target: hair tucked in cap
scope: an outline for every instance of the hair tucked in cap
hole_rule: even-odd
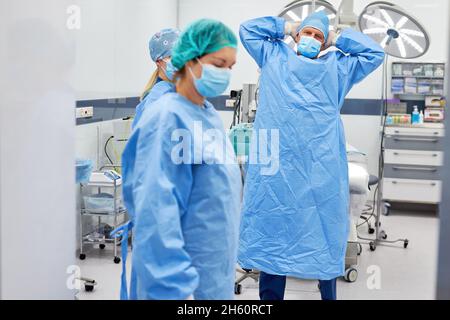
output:
[[[237,48],[238,41],[233,31],[220,21],[208,19],[202,19],[194,22],[182,33],[172,52],[172,65],[179,70],[182,69],[187,62],[201,56],[215,52],[227,47]]]
[[[297,31],[297,33],[301,32],[304,28],[310,27],[314,28],[320,31],[324,34],[325,42],[327,41],[329,33],[329,30],[330,24],[328,16],[326,15],[324,11],[320,11],[315,13],[314,13],[309,16],[304,20],[296,31]]]
[[[171,56],[173,47],[178,39],[180,32],[176,29],[164,29],[154,35],[149,42],[149,49],[151,58],[154,62]]]

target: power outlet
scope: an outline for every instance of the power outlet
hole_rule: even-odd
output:
[[[84,118],[92,118],[94,115],[94,108],[92,106],[88,107],[76,108],[76,117],[77,119]]]
[[[226,107],[229,108],[234,108],[236,104],[236,100],[232,99],[227,99],[226,102]]]

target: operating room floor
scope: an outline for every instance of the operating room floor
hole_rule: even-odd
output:
[[[370,251],[368,245],[363,245],[363,251],[357,268],[359,272],[358,280],[354,283],[348,283],[342,280],[338,280],[338,298],[344,300],[360,299],[365,300],[395,300],[399,299],[414,300],[425,300],[434,299],[437,262],[439,221],[435,213],[417,212],[392,212],[389,217],[383,217],[382,224],[389,238],[405,237],[410,240],[409,248],[405,250],[402,243],[386,246],[379,246],[375,252]],[[105,251],[93,250],[87,254],[87,259],[79,262],[81,268],[82,276],[95,279],[98,284],[95,290],[90,293],[82,291],[77,295],[80,300],[110,300],[119,299],[121,266],[113,263],[112,254],[107,248]],[[317,281],[308,281],[293,279],[288,279],[285,299],[291,300],[316,300],[321,298],[318,290]],[[246,279],[243,284],[242,294],[237,296],[236,299],[252,300],[258,299],[258,284],[251,279]],[[367,228],[363,226],[360,230],[360,236],[367,236]],[[129,263],[128,259],[128,271],[130,270]]]

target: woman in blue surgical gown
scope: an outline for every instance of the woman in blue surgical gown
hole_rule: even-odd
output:
[[[336,299],[336,278],[344,275],[346,246],[349,228],[349,188],[345,138],[340,113],[346,95],[354,85],[362,80],[382,64],[384,57],[383,49],[367,36],[351,29],[346,29],[336,38],[329,34],[329,21],[325,14],[317,12],[295,27],[279,17],[266,17],[252,20],[241,24],[240,34],[243,45],[261,69],[258,109],[254,126],[255,140],[261,129],[279,130],[279,156],[279,166],[278,171],[265,176],[262,164],[251,164],[248,169],[245,188],[238,263],[244,268],[261,270],[260,297],[264,299],[283,299],[286,280],[286,276],[321,280],[322,299]],[[283,40],[290,33],[298,44],[298,53],[289,47]],[[319,52],[327,47],[331,42],[338,49],[319,56]],[[259,159],[261,151],[257,149],[255,159]]]
[[[153,35],[149,42],[149,50],[152,61],[156,63],[157,68],[147,84],[141,97],[141,103],[137,106],[134,120],[132,126],[134,128],[140,119],[145,108],[146,108],[166,93],[175,91],[175,86],[172,80],[174,70],[170,60],[172,55],[172,49],[179,37],[179,31],[175,29],[164,29]]]
[[[183,33],[173,50],[172,63],[176,69],[176,92],[166,94],[146,109],[134,130],[123,155],[124,197],[127,209],[133,218],[134,226],[134,245],[132,255],[132,271],[130,291],[130,299],[232,299],[234,295],[234,281],[239,229],[241,186],[240,173],[231,144],[227,137],[219,114],[205,98],[219,96],[227,89],[230,79],[230,70],[236,59],[237,38],[229,28],[217,21],[204,19],[193,23]]]

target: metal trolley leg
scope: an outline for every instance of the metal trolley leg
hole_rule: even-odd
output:
[[[79,229],[80,247],[79,260],[84,260],[86,259],[86,255],[84,254],[83,247],[84,242],[83,237],[83,222],[82,207],[80,203],[80,208],[79,225]],[[83,187],[81,183],[80,186],[80,197],[82,197]]]
[[[246,269],[238,269],[237,271],[243,275],[235,281],[235,294],[239,295],[240,294],[242,293],[242,286],[241,284],[245,279],[250,278],[257,282],[259,281],[259,276],[260,272],[258,271]]]
[[[409,244],[409,240],[405,239],[387,240],[388,236],[386,232],[381,228],[381,217],[382,211],[380,203],[383,203],[381,196],[381,192],[379,192],[378,195],[377,213],[375,217],[375,238],[373,239],[361,237],[358,237],[359,239],[369,241],[369,246],[371,251],[375,251],[379,245],[388,244],[403,243],[403,248],[407,248]]]

